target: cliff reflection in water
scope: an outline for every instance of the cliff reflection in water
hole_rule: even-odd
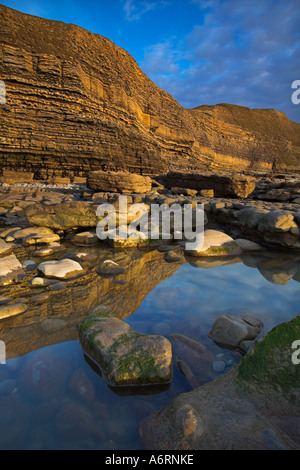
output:
[[[91,309],[97,305],[109,307],[112,313],[120,319],[126,319],[134,314],[153,290],[158,302],[160,297],[164,297],[161,303],[170,308],[180,308],[181,299],[175,300],[168,296],[168,288],[154,289],[164,281],[173,276],[181,265],[188,262],[192,267],[202,269],[217,268],[228,264],[228,269],[220,274],[212,269],[216,276],[208,276],[195,286],[199,296],[199,301],[211,297],[215,290],[221,301],[223,284],[232,282],[231,291],[238,278],[238,273],[243,265],[257,270],[269,282],[279,285],[287,285],[291,279],[300,282],[300,258],[283,253],[265,252],[261,254],[245,254],[240,258],[224,259],[213,259],[187,258],[181,262],[169,263],[164,261],[164,254],[156,250],[130,250],[125,253],[117,252],[104,248],[85,248],[86,252],[97,254],[97,260],[84,265],[85,269],[83,276],[67,281],[66,286],[63,290],[52,291],[50,287],[33,289],[28,284],[28,278],[21,285],[2,287],[0,294],[15,300],[22,298],[28,299],[29,309],[23,314],[0,322],[0,339],[6,343],[7,359],[24,355],[30,352],[50,345],[77,340],[77,325],[84,317],[88,316]],[[105,278],[96,273],[98,264],[105,259],[111,259],[120,264],[127,271],[114,278]],[[194,280],[193,268],[178,272],[175,277],[182,275],[183,289]],[[49,297],[41,303],[32,301],[32,297],[44,292]],[[242,297],[244,287],[240,287],[238,298]],[[257,282],[257,273],[253,282],[254,289]],[[228,272],[232,273],[232,279],[227,277]],[[191,303],[188,308],[196,310]],[[208,323],[212,323],[213,314]],[[191,302],[196,301],[192,295]],[[256,291],[257,301],[260,298]],[[210,310],[204,309],[208,315]]]

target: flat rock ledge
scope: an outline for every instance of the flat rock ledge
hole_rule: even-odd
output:
[[[152,190],[152,182],[150,177],[145,177],[138,174],[126,172],[127,171],[112,172],[114,171],[102,171],[92,171],[88,174],[87,181],[87,186],[95,191],[125,192],[134,193],[146,193]]]
[[[280,324],[271,330],[264,338],[257,340],[249,351],[239,363],[226,374],[190,392],[179,395],[160,411],[144,419],[139,426],[139,433],[144,449],[162,450],[279,450],[300,449],[299,427],[300,413],[300,365],[292,360],[294,342],[300,339],[300,315],[289,322]]]
[[[106,313],[101,313],[92,315],[81,322],[78,326],[78,332],[81,345],[84,351],[100,368],[103,376],[110,386],[116,387],[127,386],[139,386],[144,385],[167,384],[172,380],[172,351],[171,344],[167,339],[162,336],[154,335],[145,335],[135,331],[126,323],[121,320]]]

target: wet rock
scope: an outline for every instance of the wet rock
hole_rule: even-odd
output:
[[[172,357],[171,344],[167,339],[161,336],[148,336],[137,332],[124,322],[116,318],[106,314],[101,315],[97,314],[90,317],[82,321],[78,326],[79,337],[83,350],[99,365],[106,380],[113,386],[136,385],[145,385],[163,383],[169,383],[172,376],[172,368],[171,361]]]
[[[94,401],[95,397],[95,388],[83,369],[76,369],[71,376],[68,383],[68,389],[71,394],[74,398],[89,404]]]
[[[24,313],[28,308],[27,304],[17,303],[15,304],[11,304],[0,307],[0,319],[8,318]]]
[[[59,261],[47,261],[42,263],[38,265],[38,271],[47,277],[52,278],[64,279],[65,278],[71,277],[80,273],[83,269],[79,263],[73,260],[65,258]]]
[[[208,256],[235,256],[241,254],[242,251],[238,244],[228,235],[223,232],[216,230],[209,229],[204,231],[203,244],[201,239],[200,239],[197,246],[195,246],[192,250],[188,249],[185,250],[185,254],[189,256],[203,257]]]
[[[182,255],[181,254],[176,252],[172,250],[171,251],[167,251],[167,252],[164,256],[164,260],[168,262],[175,262],[182,261],[184,259]]]
[[[37,226],[35,227],[30,227],[22,229],[13,233],[13,235],[16,241],[22,241],[23,245],[26,246],[38,244],[45,244],[59,241],[60,239],[59,235],[55,234],[50,228]]]
[[[54,292],[56,292],[66,289],[67,285],[67,283],[61,282],[56,282],[50,285],[50,290]]]
[[[104,241],[114,248],[128,248],[142,246],[146,246],[152,243],[152,240],[148,238],[148,237],[145,233],[135,230],[128,230],[127,226],[119,226],[119,228],[116,235],[114,230],[107,230],[107,237]],[[113,238],[108,238],[111,236]]]
[[[216,197],[233,197],[246,198],[255,188],[255,182],[254,178],[245,175],[233,173],[234,174],[224,174],[195,171],[185,172],[178,172],[172,171],[165,175],[164,178],[165,185],[169,188],[177,185],[183,187],[198,190],[196,191],[205,190],[213,190]]]
[[[36,269],[37,265],[35,261],[31,260],[27,260],[23,262],[22,267],[28,271],[32,271]]]
[[[280,259],[267,259],[260,261],[257,265],[257,267],[262,276],[270,282],[280,285],[287,285],[291,279],[296,274],[297,270],[297,263],[294,263],[291,261]]]
[[[31,301],[35,304],[41,304],[45,302],[49,299],[49,296],[46,294],[38,294],[40,295],[36,295],[31,298]]]
[[[10,301],[11,303],[11,299],[3,296],[0,296],[0,306],[8,304]]]
[[[91,253],[77,253],[74,255],[74,259],[77,261],[87,262],[96,260],[97,258],[97,256]]]
[[[249,315],[238,316],[228,315],[223,315],[218,317],[208,335],[216,343],[224,347],[237,347],[242,341],[255,339],[259,334],[263,325],[259,320]]]
[[[240,247],[243,252],[259,251],[263,251],[263,248],[258,244],[252,241],[245,239],[240,239],[240,238],[234,240],[236,244]]]
[[[96,425],[93,417],[89,411],[81,405],[74,403],[68,403],[63,405],[61,409],[58,413],[55,419],[55,431],[57,435],[61,440],[71,442],[88,438],[94,433]]]
[[[226,367],[226,364],[224,363],[226,362],[218,360],[220,361],[214,361],[211,366],[213,371],[218,374],[223,373]]]
[[[38,257],[43,257],[50,256],[53,254],[61,252],[66,250],[66,248],[64,246],[57,242],[53,242],[46,245],[46,246],[38,250],[35,250],[32,254],[33,256]]]
[[[117,276],[126,272],[126,270],[117,263],[113,261],[108,259],[108,260],[103,261],[99,267],[97,269],[97,273],[103,276],[108,277],[112,277]]]
[[[41,204],[33,204],[26,208],[26,215],[28,222],[32,225],[36,225],[42,227],[48,227],[55,230],[63,230],[72,229],[75,227],[79,228],[96,227],[98,222],[102,219],[96,216],[96,212],[98,205],[87,201],[74,201],[70,202],[65,202],[54,205],[48,206]],[[50,240],[54,242],[58,240]]]
[[[50,334],[54,333],[63,329],[67,326],[67,324],[65,320],[57,318],[45,318],[41,323],[41,328],[46,332]]]
[[[193,350],[201,354],[206,350],[206,347],[197,341],[194,340],[184,335],[180,334],[173,334],[172,333],[171,338],[174,341],[178,341],[186,345]]]
[[[6,285],[10,284],[14,282],[20,282],[25,276],[25,272],[23,269],[21,264],[15,255],[13,254],[0,258],[0,286]]]
[[[177,364],[180,370],[193,388],[197,387],[208,382],[214,378],[214,374],[211,369],[211,364],[215,359],[214,353],[206,349],[204,345],[182,334],[172,334],[171,336],[173,352],[174,357],[177,358]]]
[[[183,360],[177,360],[176,364],[178,368],[190,385],[192,389],[196,388],[199,386],[199,382],[190,368]]]
[[[91,246],[96,245],[99,241],[99,239],[95,231],[85,231],[87,232],[82,232],[74,234],[69,240],[72,244],[79,246]]]
[[[7,243],[2,239],[0,237],[0,257],[5,256],[11,254],[13,249],[13,245]]]
[[[30,282],[31,287],[38,287],[36,288],[47,286],[49,285],[48,280],[44,278],[40,277],[34,277]]]

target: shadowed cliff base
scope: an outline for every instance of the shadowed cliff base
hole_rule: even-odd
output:
[[[2,127],[0,133],[0,164],[3,170],[21,170],[35,173],[33,178],[48,180],[54,177],[86,177],[89,170],[126,170],[146,175],[156,175],[175,169],[235,170],[256,169],[288,171],[299,170],[300,125],[289,120],[284,113],[275,110],[253,109],[226,104],[185,109],[170,95],[159,88],[143,73],[134,59],[125,51],[114,44],[108,39],[77,26],[24,14],[0,5],[0,75],[6,86],[6,104],[0,106]]]

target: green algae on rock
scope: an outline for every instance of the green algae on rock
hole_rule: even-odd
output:
[[[289,322],[283,323],[275,327],[262,339],[256,341],[248,353],[241,362],[238,369],[238,379],[253,384],[257,387],[263,387],[270,386],[275,389],[279,388],[287,392],[291,392],[295,387],[300,387],[300,366],[293,363],[292,358],[292,345],[296,340],[300,340],[300,316],[298,315]]]
[[[92,315],[81,322],[78,326],[79,339],[83,349],[99,366],[104,377],[110,385],[116,386],[149,385],[170,383],[172,376],[172,364],[171,366],[172,355],[171,344],[166,338],[156,335],[145,335],[135,331],[128,324],[105,312],[101,314]]]

